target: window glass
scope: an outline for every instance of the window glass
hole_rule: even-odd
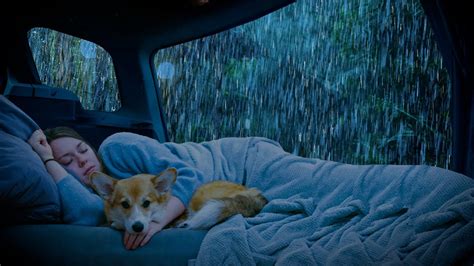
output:
[[[50,86],[67,89],[71,91],[77,95],[83,107],[88,110],[111,111],[115,111],[119,109],[121,105],[116,78],[111,57],[104,49],[94,43],[49,29],[45,28],[34,28],[28,32],[29,43],[41,82]]]
[[[158,51],[154,59],[157,78],[163,97],[170,139],[176,142],[209,140],[228,136],[264,136],[280,142],[285,150],[299,155],[356,164],[425,164],[448,168],[451,164],[450,82],[425,14],[418,0],[301,0],[285,8],[252,22],[218,34]]]

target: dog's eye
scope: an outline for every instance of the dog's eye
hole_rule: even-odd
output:
[[[150,201],[149,200],[145,200],[142,205],[144,208],[148,208],[150,204]]]
[[[128,209],[130,206],[128,202],[124,201],[121,203],[121,204],[123,208]]]

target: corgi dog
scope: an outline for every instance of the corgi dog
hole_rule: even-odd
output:
[[[90,174],[89,179],[92,187],[104,201],[105,214],[110,226],[120,230],[125,230],[131,233],[147,232],[150,221],[160,222],[171,195],[171,188],[176,180],[177,172],[176,168],[169,168],[157,175],[141,174],[125,179],[118,180],[100,172],[94,172]],[[214,225],[236,214],[241,214],[245,217],[255,216],[268,201],[258,190],[253,188],[249,189],[241,185],[225,181],[213,181],[199,187],[193,195],[186,211],[173,222],[170,226],[194,229],[208,229]]]

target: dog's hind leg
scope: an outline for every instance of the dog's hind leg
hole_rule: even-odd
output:
[[[182,223],[177,226],[181,228],[196,229],[208,229],[220,221],[222,210],[225,204],[219,200],[209,200],[203,207]]]

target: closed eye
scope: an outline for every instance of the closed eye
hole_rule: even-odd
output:
[[[61,160],[58,162],[62,165],[67,166],[71,164],[73,160],[72,159],[72,158],[66,161],[62,160]]]
[[[85,154],[88,150],[88,146],[83,142],[82,141],[78,147],[78,151],[83,154],[84,152]]]

